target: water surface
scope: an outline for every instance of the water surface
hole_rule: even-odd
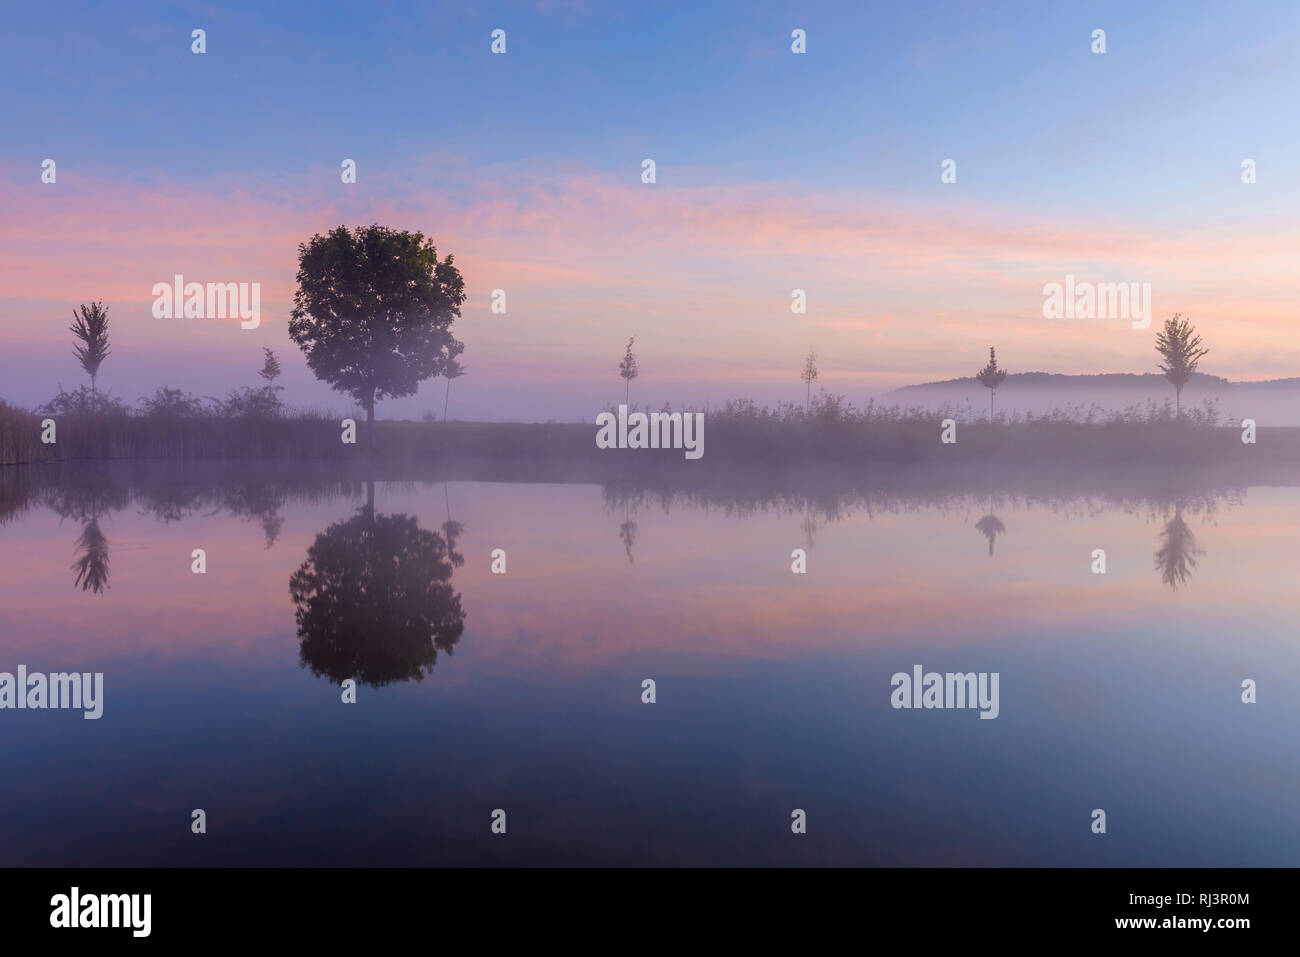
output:
[[[0,711],[0,865],[375,865],[384,864],[1295,865],[1300,857],[1295,528],[1300,526],[1300,489],[1258,487],[1196,494],[1027,496],[995,489],[805,495],[658,494],[590,485],[438,481],[264,481],[221,470],[125,480],[92,471],[15,479],[11,469],[0,536],[0,670],[104,672],[104,717],[94,722],[68,711]],[[889,678],[918,664],[927,670],[1000,673],[1000,716],[986,721],[973,710],[894,710]],[[1106,809],[1108,834],[1090,833],[1091,809]],[[1258,681],[1258,704],[1241,703],[1242,679]],[[356,704],[342,703],[341,680],[357,677]],[[190,833],[193,808],[207,811],[207,834]],[[794,808],[807,811],[807,835],[790,833]],[[496,808],[507,811],[507,834],[489,832]],[[207,574],[191,573],[193,549],[206,550]],[[807,552],[807,574],[790,572],[795,548]],[[644,678],[656,681],[657,703],[641,703]],[[493,549],[505,550],[507,573],[492,574]],[[1107,573],[1092,573],[1094,549],[1106,550]]]

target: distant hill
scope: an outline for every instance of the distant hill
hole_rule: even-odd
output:
[[[1067,407],[1096,406],[1108,411],[1174,401],[1174,388],[1161,373],[1118,373],[1075,375],[1039,372],[1011,373],[996,392],[996,409],[1005,414],[1042,414]],[[1300,425],[1300,377],[1248,382],[1234,382],[1219,376],[1197,373],[1182,391],[1183,407],[1199,406],[1206,401],[1214,401],[1224,418],[1239,420],[1250,416],[1261,425]],[[968,409],[974,414],[988,414],[990,393],[973,376],[901,387],[876,398],[880,404],[939,409]]]
[[[1040,372],[1011,373],[999,390],[1019,390],[1023,388],[1047,388],[1078,392],[1090,390],[1117,390],[1168,391],[1171,387],[1167,379],[1160,373],[1063,374]],[[1221,377],[1197,372],[1184,391],[1251,391],[1255,390],[1280,391],[1300,388],[1300,377],[1248,382],[1233,382]],[[917,390],[962,390],[983,388],[972,376],[899,387],[888,394],[902,397]]]

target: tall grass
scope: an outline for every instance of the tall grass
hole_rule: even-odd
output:
[[[867,405],[857,408],[842,397],[822,394],[809,403],[760,406],[748,399],[705,408],[705,455],[701,461],[684,462],[681,450],[602,450],[595,447],[595,423],[557,424],[379,421],[375,430],[376,458],[413,460],[459,458],[497,462],[506,477],[526,478],[545,466],[571,465],[592,472],[683,467],[703,471],[726,463],[770,471],[820,465],[856,466],[874,463],[960,464],[1173,463],[1236,461],[1247,453],[1257,461],[1300,461],[1300,429],[1265,429],[1257,446],[1242,446],[1239,427],[1225,422],[1213,400],[1177,415],[1169,401],[1107,412],[1096,406],[1068,406],[1045,414],[973,415],[969,410]],[[161,390],[135,410],[110,400],[85,401],[72,394],[36,413],[0,403],[0,465],[91,459],[177,459],[254,458],[288,460],[368,458],[363,418],[358,418],[358,445],[343,445],[339,418],[321,411],[284,411],[261,390],[246,390],[225,401],[202,403],[175,390]],[[958,423],[956,445],[939,441],[944,418]],[[41,443],[43,419],[56,422],[57,443]]]

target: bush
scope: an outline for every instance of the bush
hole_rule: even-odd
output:
[[[284,413],[284,407],[278,393],[282,387],[265,386],[258,388],[247,387],[231,392],[226,400],[218,403],[218,414],[228,418],[265,420],[280,418]]]
[[[105,392],[94,391],[82,385],[78,390],[69,392],[62,389],[48,402],[38,408],[37,412],[42,415],[61,416],[90,415],[126,417],[130,411],[120,400]]]
[[[204,400],[178,389],[159,387],[151,397],[145,397],[140,400],[140,415],[175,419],[204,417],[209,414],[210,408],[204,405]]]

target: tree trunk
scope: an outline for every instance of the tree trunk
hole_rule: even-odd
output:
[[[449,399],[449,393],[451,381],[451,377],[448,377],[444,404],[444,419],[443,417],[444,424],[447,420],[447,414]]]
[[[990,390],[990,422],[992,422],[994,411],[994,406],[995,390]]]
[[[375,448],[375,412],[374,408],[375,404],[375,400],[374,396],[375,390],[373,386],[370,386],[368,394],[368,399],[366,404],[367,418],[367,447],[369,451],[373,452]]]
[[[630,378],[625,378],[625,405],[630,403]]]

